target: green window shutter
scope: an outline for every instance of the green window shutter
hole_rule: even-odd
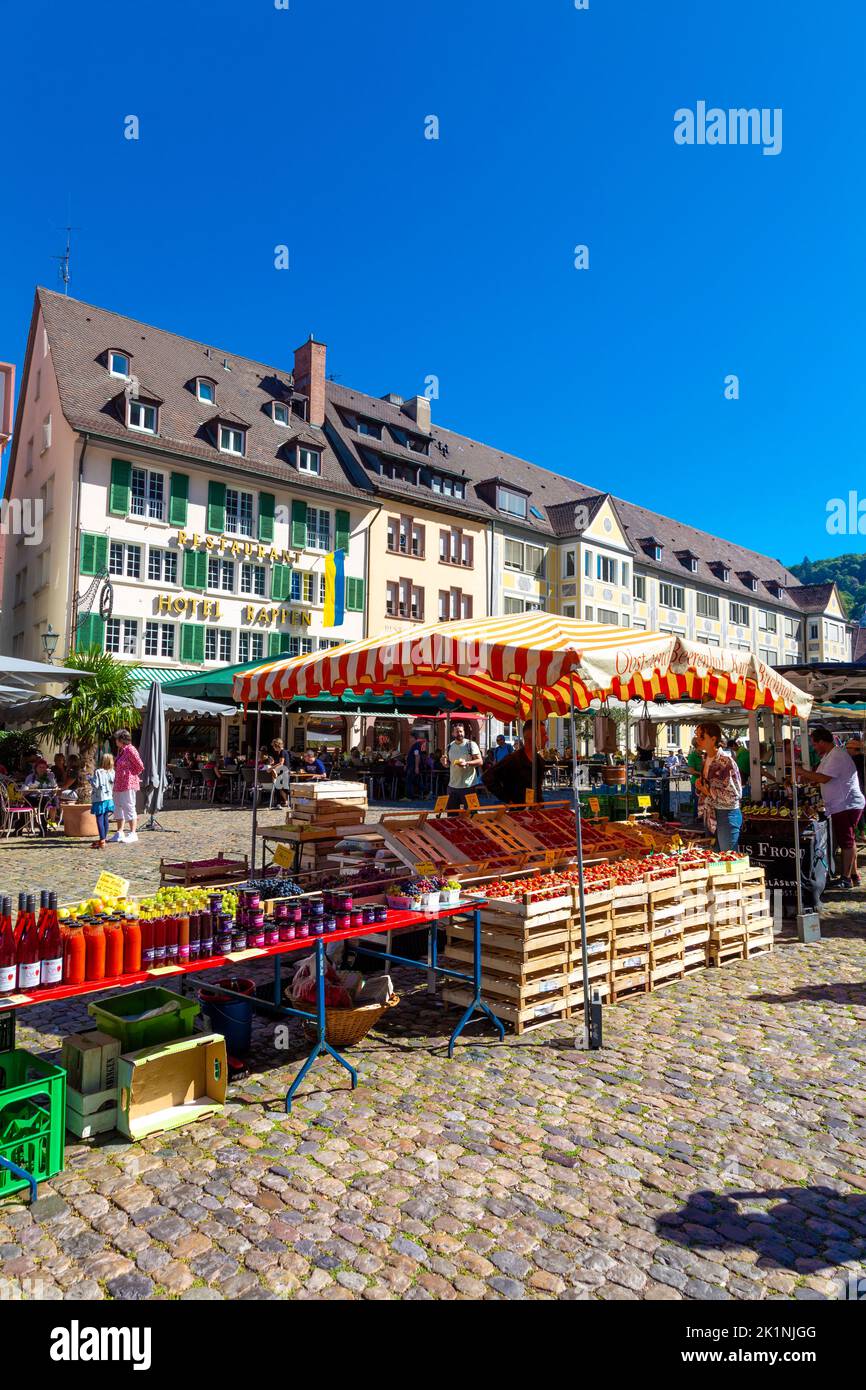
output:
[[[78,652],[84,651],[94,646],[102,650],[105,642],[105,623],[98,613],[90,613],[85,615],[75,635],[75,647]]]
[[[360,578],[348,577],[346,581],[346,589],[345,606],[348,611],[364,611],[364,593],[365,581]]]
[[[171,473],[170,478],[170,490],[168,516],[169,524],[182,528],[187,526],[189,480],[188,475],[180,473]]]
[[[294,549],[306,549],[307,531],[307,504],[303,501],[292,501],[291,512],[291,544]]]
[[[83,532],[81,536],[80,559],[80,565],[79,572],[84,575],[95,575],[107,568],[109,537],[92,533]]]
[[[348,552],[349,548],[350,530],[350,515],[348,511],[338,509],[335,513],[335,549]]]
[[[109,489],[109,511],[112,515],[125,516],[129,513],[131,492],[131,465],[128,461],[113,459],[111,465],[111,479]]]
[[[207,528],[209,532],[220,534],[225,531],[225,521],[226,487],[223,483],[212,481],[208,485]]]
[[[273,564],[272,571],[271,596],[272,601],[280,601],[288,599],[290,595],[291,571],[289,566],[282,564]]]
[[[282,652],[285,640],[283,634],[279,632],[270,632],[268,638],[268,657],[272,658],[277,656]]]
[[[204,659],[205,627],[201,624],[194,624],[186,623],[181,626],[180,655],[182,661],[187,661],[192,663],[201,664]]]
[[[102,535],[95,536],[94,553],[94,560],[95,566],[94,573],[105,571],[108,566],[108,558],[109,540],[108,536]]]
[[[207,569],[207,554],[203,551],[185,550],[183,554],[183,568],[182,583],[184,588],[202,590],[206,587]]]
[[[259,497],[258,541],[272,543],[274,539],[275,501],[275,495],[262,492]]]

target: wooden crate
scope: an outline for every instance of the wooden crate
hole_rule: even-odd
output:
[[[509,899],[501,898],[491,899],[483,910],[485,914],[517,922],[546,917],[549,921],[561,916],[567,920],[571,918],[573,911],[573,897],[570,891],[550,898],[533,898],[526,894]],[[483,896],[483,884],[477,887],[478,896]],[[468,892],[465,896],[465,901],[471,901],[473,894]]]
[[[482,950],[491,949],[522,957],[568,944],[570,937],[570,924],[568,919],[553,922],[535,921],[518,927],[513,923],[492,917],[482,912],[480,921]],[[470,945],[475,941],[473,923],[446,918],[448,940]]]
[[[582,987],[572,991],[568,998],[568,1018],[583,1018],[584,996]],[[597,993],[602,1003],[610,999],[610,983],[607,977],[590,982],[590,1000]]]
[[[650,955],[648,945],[646,949],[612,957],[610,964],[610,997],[613,1003],[633,994],[649,992],[651,988],[650,971]]]
[[[494,1007],[501,1001],[509,1002],[520,1008],[528,1007],[532,1004],[549,996],[560,997],[566,992],[567,968],[567,955],[560,959],[560,965],[546,963],[534,966],[528,965],[524,973],[518,976],[514,974],[510,964],[491,958],[489,963],[482,961],[481,989],[483,997]],[[442,966],[466,971],[466,961],[454,958],[449,950],[441,961]]]
[[[510,1002],[491,999],[487,1001],[495,1014],[503,1021],[513,1025],[515,1033],[519,1036],[528,1031],[544,1025],[567,1020],[570,1016],[567,997],[563,995],[521,1006]],[[443,1001],[465,1008],[473,999],[470,991],[450,987],[443,990]]]
[[[711,966],[717,967],[735,960],[748,959],[747,940],[744,936],[741,941],[731,941],[720,944],[711,942],[709,949],[709,957]]]
[[[683,978],[685,973],[685,964],[683,954],[652,965],[650,971],[650,986],[652,990],[662,988]]]
[[[686,938],[684,942],[683,975],[686,976],[707,969],[710,964],[709,949],[709,939],[699,945],[692,943]]]

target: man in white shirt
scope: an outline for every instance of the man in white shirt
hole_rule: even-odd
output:
[[[452,724],[452,740],[446,753],[450,771],[449,778],[447,810],[464,809],[468,792],[474,788],[478,780],[482,759],[478,744],[465,736],[465,725],[458,721]]]
[[[811,743],[821,760],[815,772],[801,771],[799,780],[820,785],[825,810],[831,821],[835,846],[841,850],[842,862],[841,888],[846,889],[861,885],[856,863],[855,830],[862,816],[866,800],[860,786],[855,762],[844,748],[836,745],[832,734],[826,727],[818,726],[810,732]]]

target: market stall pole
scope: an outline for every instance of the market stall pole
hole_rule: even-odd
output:
[[[253,874],[256,874],[257,832],[257,822],[259,787],[259,772],[262,702],[259,697],[257,705],[255,756],[252,792],[253,796],[252,819],[252,836],[250,860]]]
[[[582,839],[582,810],[579,793],[578,780],[574,702],[574,683],[571,675],[569,679],[571,693],[570,728],[572,751],[572,778],[576,836],[576,849],[578,865],[578,901],[581,925],[581,957],[583,992],[584,1044],[586,1049],[595,1050],[602,1048],[602,1011],[601,1002],[597,994],[590,1001],[588,954],[584,884],[583,848]]]

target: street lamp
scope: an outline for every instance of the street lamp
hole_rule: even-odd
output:
[[[59,640],[59,633],[55,632],[51,623],[49,622],[47,630],[42,636],[41,640],[45,656],[50,664],[53,660]]]

